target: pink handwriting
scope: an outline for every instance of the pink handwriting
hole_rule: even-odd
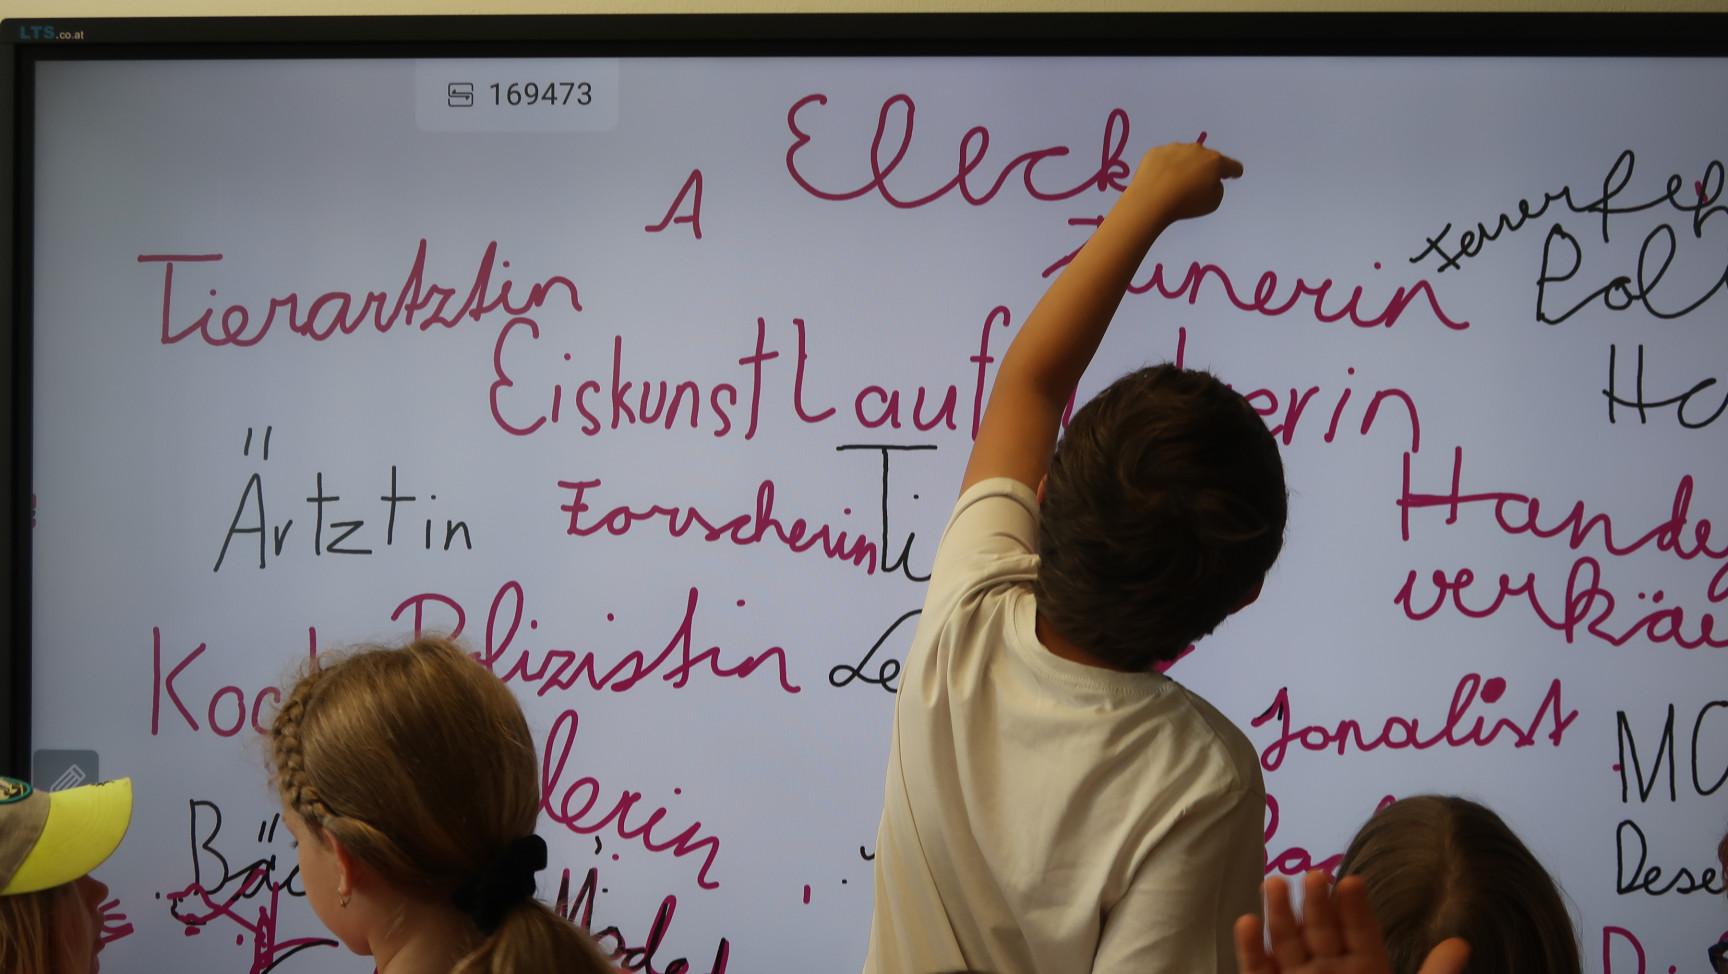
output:
[[[916,105],[908,94],[894,94],[880,105],[868,157],[869,177],[854,188],[830,191],[818,188],[799,167],[798,156],[814,137],[800,126],[799,115],[812,105],[827,106],[826,94],[810,94],[793,103],[787,114],[787,125],[794,138],[786,153],[786,167],[793,180],[808,194],[828,201],[846,201],[874,193],[896,208],[920,208],[956,191],[967,204],[980,207],[994,199],[1017,169],[1021,170],[1021,184],[1030,198],[1045,201],[1068,199],[1088,190],[1125,189],[1130,167],[1121,157],[1129,137],[1129,115],[1120,108],[1113,108],[1106,117],[1099,163],[1078,182],[1058,189],[1043,189],[1034,180],[1034,169],[1044,160],[1066,156],[1071,152],[1067,146],[1054,146],[1023,152],[1002,166],[982,193],[972,186],[972,179],[984,162],[991,140],[989,129],[981,124],[970,127],[960,139],[957,165],[951,178],[920,196],[904,198],[889,187],[888,180],[904,161],[914,136]],[[891,137],[895,140],[891,148],[884,145]]]
[[[1490,505],[1498,529],[1509,535],[1527,534],[1540,539],[1563,537],[1569,549],[1578,550],[1595,535],[1605,553],[1618,557],[1632,554],[1648,546],[1687,561],[1701,556],[1714,560],[1728,559],[1728,545],[1712,548],[1708,543],[1713,523],[1705,517],[1691,523],[1690,508],[1694,493],[1694,479],[1689,473],[1678,479],[1668,517],[1629,541],[1617,536],[1612,515],[1606,512],[1591,512],[1582,499],[1574,502],[1548,524],[1541,523],[1542,501],[1537,497],[1513,491],[1488,491],[1465,493],[1461,487],[1463,448],[1454,448],[1450,485],[1445,493],[1416,493],[1411,490],[1411,455],[1404,456],[1402,488],[1398,504],[1402,513],[1402,538],[1410,540],[1410,511],[1433,507],[1447,510],[1446,525],[1456,524],[1464,506]]]
[[[1602,961],[1601,974],[1646,974],[1650,972],[1663,972],[1673,974],[1678,970],[1694,970],[1689,966],[1682,967],[1665,958],[1651,962],[1643,942],[1630,930],[1618,925],[1609,924],[1602,927],[1601,951]],[[1695,957],[1704,953],[1705,947],[1701,940],[1698,945],[1688,944],[1683,946],[1682,957]],[[1658,948],[1664,952],[1671,952],[1677,945],[1667,944]],[[1697,946],[1697,954],[1691,954],[1692,946]],[[1728,939],[1727,931],[1719,939]]]
[[[602,815],[592,817],[602,787],[594,777],[583,776],[566,785],[563,780],[566,766],[578,730],[579,716],[575,710],[567,710],[558,716],[548,734],[542,761],[542,807],[549,818],[579,835],[594,835],[607,830],[626,841],[638,841],[647,851],[655,853],[670,851],[676,859],[700,854],[702,862],[695,879],[701,889],[716,889],[721,884],[708,876],[720,851],[720,838],[702,834],[702,824],[697,820],[667,840],[658,838],[655,831],[670,812],[663,805],[648,813],[646,819],[632,822],[631,816],[644,793],[624,790]]]
[[[1286,295],[1279,297],[1279,274],[1269,269],[1257,277],[1251,296],[1245,299],[1228,272],[1217,264],[1192,261],[1178,284],[1171,286],[1166,281],[1167,267],[1161,262],[1154,262],[1148,279],[1128,285],[1128,294],[1154,293],[1167,300],[1185,300],[1192,306],[1197,304],[1206,278],[1216,278],[1226,300],[1240,310],[1277,318],[1301,306],[1318,322],[1331,324],[1346,319],[1358,328],[1393,327],[1417,298],[1422,298],[1431,314],[1449,330],[1460,331],[1471,327],[1467,320],[1454,320],[1441,306],[1430,282],[1423,278],[1410,286],[1398,286],[1378,311],[1365,314],[1361,306],[1365,288],[1355,284],[1348,297],[1329,311],[1324,304],[1335,283],[1330,276],[1316,285],[1298,276]],[[1084,242],[1043,269],[1046,278],[1068,265],[1084,246]],[[1099,226],[1103,217],[1069,218],[1069,226]]]
[[[735,360],[748,373],[737,382],[721,381],[705,386],[694,379],[644,378],[626,371],[623,335],[612,336],[609,371],[599,376],[579,371],[577,378],[553,382],[549,390],[518,388],[517,374],[507,360],[536,351],[543,335],[536,320],[517,316],[500,328],[493,347],[493,379],[488,390],[491,415],[499,428],[515,436],[528,436],[570,418],[584,437],[635,425],[707,430],[718,439],[739,430],[746,441],[755,438],[761,419],[766,365],[782,356],[781,350],[769,348],[767,319],[757,317],[754,349]],[[938,428],[957,431],[960,388],[955,384],[901,388],[872,383],[863,385],[851,398],[851,418],[864,429],[912,427],[923,433]],[[809,338],[805,319],[792,317],[796,350],[790,392],[792,410],[801,423],[818,424],[837,416],[839,407],[811,404],[807,390]],[[592,365],[588,359],[565,351],[563,359],[579,370]]]
[[[1568,644],[1575,641],[1580,632],[1619,647],[1641,635],[1654,644],[1673,643],[1685,649],[1728,647],[1728,636],[1716,636],[1717,620],[1712,612],[1699,613],[1688,631],[1686,609],[1679,605],[1662,606],[1666,592],[1638,593],[1656,607],[1638,616],[1629,624],[1613,621],[1619,601],[1601,582],[1601,565],[1594,557],[1582,556],[1573,562],[1562,593],[1554,599],[1546,599],[1537,591],[1537,574],[1529,571],[1520,581],[1505,573],[1479,587],[1476,573],[1466,566],[1449,574],[1437,569],[1428,578],[1434,594],[1426,607],[1417,604],[1420,573],[1412,569],[1393,600],[1410,620],[1424,621],[1449,605],[1461,615],[1474,620],[1491,616],[1510,603],[1523,602],[1543,625],[1564,635]],[[1724,563],[1707,586],[1706,599],[1715,606],[1728,600],[1728,563]]]
[[[637,649],[628,652],[603,671],[595,653],[550,647],[537,655],[526,649],[516,650],[512,659],[504,666],[523,624],[525,597],[521,583],[510,579],[497,590],[488,610],[484,647],[473,656],[508,683],[521,682],[534,686],[537,697],[583,685],[596,691],[626,692],[656,673],[677,690],[687,686],[692,675],[705,670],[713,677],[746,679],[770,661],[780,689],[789,694],[801,693],[801,687],[790,681],[784,647],[773,646],[730,667],[721,663],[721,648],[715,644],[693,653],[695,624],[700,595],[696,587],[689,588],[680,623],[662,648],[652,657]],[[422,632],[427,606],[455,608],[458,623],[448,634],[459,637],[466,615],[452,598],[438,593],[422,593],[403,600],[390,615],[393,622],[412,609],[416,636]],[[529,619],[529,629],[538,629],[538,619]]]
[[[589,931],[603,949],[611,942],[611,957],[624,971],[638,971],[644,974],[694,974],[686,958],[673,959],[664,969],[655,968],[656,956],[663,944],[676,913],[678,899],[670,893],[665,896],[657,909],[643,944],[632,948],[623,932],[615,924],[595,932],[592,919],[598,885],[598,869],[590,867],[574,898],[570,898],[570,869],[563,870],[554,911]],[[708,974],[723,974],[726,970],[730,951],[729,940],[721,937]]]
[[[1269,431],[1285,445],[1291,445],[1301,422],[1323,387],[1312,384],[1305,389],[1289,386],[1287,396],[1272,388],[1258,388],[1242,393],[1252,408],[1264,419],[1270,420]],[[1369,399],[1357,430],[1364,437],[1373,430],[1383,404],[1393,402],[1402,407],[1403,416],[1408,420],[1410,451],[1417,452],[1420,446],[1420,418],[1414,401],[1403,389],[1388,387],[1377,390]],[[1341,422],[1355,390],[1347,384],[1331,406],[1329,422],[1322,437],[1323,442],[1332,443],[1338,434]],[[1179,327],[1173,363],[1179,368],[1186,365],[1188,335],[1186,327]],[[1346,377],[1355,377],[1356,367],[1347,366]]]
[[[880,560],[876,543],[825,524],[814,524],[800,517],[788,525],[774,515],[775,482],[764,478],[756,493],[754,511],[737,515],[717,523],[695,507],[654,505],[642,508],[617,505],[584,524],[582,515],[594,509],[585,501],[587,491],[602,485],[599,479],[579,481],[558,481],[558,486],[573,493],[571,500],[559,509],[570,514],[566,534],[583,538],[601,532],[620,537],[644,522],[662,521],[668,534],[679,539],[696,527],[698,537],[709,543],[724,540],[735,545],[754,545],[771,538],[797,554],[816,548],[823,557],[849,563],[873,575]]]
[[[1264,836],[1266,847],[1263,871],[1267,876],[1276,873],[1287,876],[1300,876],[1317,869],[1325,871],[1329,875],[1333,875],[1344,856],[1341,852],[1317,860],[1305,847],[1292,846],[1274,855],[1272,851],[1272,843],[1281,823],[1280,807],[1275,797],[1269,792],[1265,797],[1267,815]],[[1388,794],[1378,802],[1374,811],[1377,813],[1394,803],[1396,799]]]
[[[1515,748],[1535,745],[1539,731],[1548,724],[1547,736],[1553,746],[1559,746],[1564,733],[1578,717],[1578,710],[1566,710],[1561,700],[1561,681],[1554,678],[1532,717],[1522,725],[1503,717],[1489,726],[1485,717],[1471,713],[1478,700],[1489,705],[1498,703],[1508,686],[1502,677],[1482,678],[1479,674],[1467,673],[1456,684],[1443,723],[1427,736],[1422,736],[1420,717],[1396,715],[1386,717],[1375,734],[1365,737],[1363,725],[1355,719],[1341,719],[1335,724],[1295,724],[1289,688],[1280,688],[1270,706],[1250,722],[1256,729],[1276,720],[1278,736],[1261,751],[1261,766],[1268,772],[1277,770],[1283,763],[1292,744],[1310,752],[1333,751],[1342,757],[1349,750],[1365,753],[1384,748],[1390,750],[1424,750],[1438,746],[1488,748],[1506,731]]]
[[[187,324],[176,324],[173,308],[176,265],[219,263],[222,253],[180,254],[158,253],[138,254],[138,262],[163,264],[161,344],[172,345],[194,336],[207,345],[249,347],[261,341],[283,313],[290,332],[317,341],[354,333],[368,324],[378,333],[386,333],[398,324],[414,326],[416,314],[430,311],[417,323],[423,332],[437,325],[453,328],[465,318],[475,322],[500,311],[513,316],[525,315],[546,305],[555,287],[566,291],[571,309],[581,311],[574,282],[556,274],[530,285],[527,299],[518,304],[511,301],[512,280],[504,279],[492,293],[495,271],[510,268],[510,260],[497,261],[497,241],[489,242],[467,286],[466,295],[453,313],[446,311],[460,289],[426,281],[427,240],[421,239],[413,262],[402,284],[392,293],[386,290],[359,292],[329,290],[310,302],[303,317],[299,314],[300,294],[296,291],[271,299],[262,314],[243,304],[231,304],[218,315],[214,306],[208,306]]]
[[[700,240],[702,236],[700,219],[702,202],[703,177],[700,169],[693,169],[682,186],[661,220],[656,224],[644,226],[645,232],[654,233],[664,232],[671,223],[690,225],[695,239]],[[679,214],[679,208],[693,192],[690,212],[686,214]]]
[[[280,690],[274,686],[263,687],[249,693],[237,685],[224,685],[210,693],[204,708],[197,712],[188,708],[178,682],[208,650],[208,643],[201,642],[181,655],[176,663],[171,656],[165,662],[160,627],[152,627],[152,693],[150,727],[151,737],[160,735],[164,700],[174,708],[186,728],[194,732],[208,729],[221,737],[233,737],[249,727],[262,734],[269,729],[261,722],[266,718],[265,703],[268,698],[272,706],[280,701]],[[316,627],[308,627],[308,650],[311,657],[318,656]],[[201,714],[206,722],[201,725],[198,718]]]
[[[1148,280],[1129,285],[1130,294],[1154,293],[1167,300],[1186,299],[1191,306],[1197,303],[1203,283],[1209,276],[1217,279],[1227,300],[1238,309],[1267,316],[1283,316],[1305,299],[1311,298],[1308,308],[1314,319],[1323,323],[1332,323],[1348,318],[1357,328],[1393,327],[1417,298],[1422,298],[1435,318],[1448,329],[1460,331],[1470,327],[1469,321],[1454,320],[1442,309],[1430,283],[1422,279],[1411,287],[1399,286],[1379,311],[1365,316],[1359,306],[1365,289],[1356,284],[1348,298],[1331,311],[1322,306],[1334,283],[1330,277],[1315,285],[1301,278],[1297,279],[1282,303],[1275,303],[1278,287],[1278,275],[1270,269],[1262,273],[1255,284],[1251,299],[1241,297],[1227,272],[1216,264],[1192,262],[1179,283],[1172,287],[1165,283],[1165,264],[1156,262]]]
[[[134,926],[120,909],[119,899],[113,899],[99,905],[100,925],[98,943],[104,946],[124,938],[135,932]]]
[[[1637,592],[1637,598],[1651,606],[1630,622],[1613,619],[1622,601],[1602,583],[1602,565],[1595,557],[1585,556],[1574,560],[1559,598],[1546,600],[1537,590],[1537,573],[1527,573],[1520,581],[1502,572],[1494,582],[1479,579],[1470,567],[1431,573],[1432,601],[1425,606],[1417,604],[1420,574],[1411,569],[1394,600],[1413,621],[1427,619],[1448,605],[1470,619],[1492,615],[1510,601],[1525,603],[1544,626],[1564,634],[1570,643],[1582,632],[1618,647],[1641,635],[1655,643],[1671,642],[1686,649],[1728,647],[1728,637],[1717,637],[1717,616],[1711,611],[1698,612],[1689,628],[1685,606],[1664,603],[1669,594],[1662,590]],[[1404,456],[1400,497],[1402,538],[1410,540],[1410,511],[1433,507],[1447,510],[1446,524],[1455,524],[1466,506],[1485,505],[1491,510],[1496,527],[1505,534],[1562,539],[1574,551],[1594,540],[1609,557],[1619,558],[1650,547],[1684,561],[1702,557],[1719,563],[1706,587],[1705,598],[1714,606],[1728,600],[1728,548],[1709,545],[1712,523],[1708,518],[1690,519],[1695,486],[1691,474],[1679,478],[1667,516],[1631,539],[1616,532],[1612,514],[1592,511],[1579,499],[1547,523],[1542,520],[1541,498],[1514,491],[1464,492],[1462,485],[1462,447],[1454,447],[1450,484],[1444,493],[1419,493],[1412,490],[1412,457]]]

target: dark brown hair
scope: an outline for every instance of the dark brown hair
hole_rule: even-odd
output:
[[[1416,974],[1429,950],[1444,939],[1461,936],[1470,944],[1470,974],[1577,974],[1581,969],[1580,951],[1570,916],[1557,885],[1527,847],[1493,811],[1463,798],[1427,795],[1402,799],[1373,815],[1354,838],[1339,866],[1339,875],[1359,875],[1366,883],[1368,899],[1383,929],[1394,974]]]
[[[1111,665],[1136,671],[1174,658],[1252,596],[1280,552],[1288,510],[1282,463],[1273,436],[1245,399],[1209,373],[1161,365],[1138,370],[1117,380],[1076,413],[1056,449],[1048,473],[1039,529],[1040,566],[1034,588],[1039,612],[1062,636]]]

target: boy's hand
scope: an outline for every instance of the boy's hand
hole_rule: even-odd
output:
[[[1143,156],[1124,197],[1155,214],[1166,224],[1209,214],[1217,209],[1223,198],[1223,180],[1240,177],[1243,173],[1242,163],[1196,143],[1173,143],[1150,150]]]
[[[1313,871],[1304,876],[1304,917],[1299,921],[1293,913],[1287,882],[1277,877],[1266,880],[1267,924],[1270,931],[1270,954],[1263,949],[1260,919],[1250,915],[1241,916],[1234,927],[1239,974],[1390,974],[1390,965],[1381,929],[1367,901],[1365,883],[1358,877],[1345,877],[1334,890],[1325,872]],[[1469,956],[1469,945],[1460,938],[1451,938],[1432,948],[1418,974],[1460,974]]]
[[[1003,358],[962,481],[962,491],[986,478],[1007,477],[1033,488],[1044,478],[1065,406],[1093,356],[1136,270],[1156,239],[1171,222],[1212,213],[1223,199],[1222,180],[1243,174],[1241,164],[1199,144],[1172,144],[1146,152],[1132,181],[1103,222],[1039,302]]]

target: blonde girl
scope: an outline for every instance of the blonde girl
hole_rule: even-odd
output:
[[[369,648],[338,657],[320,656],[285,694],[269,734],[269,760],[287,824],[296,837],[305,895],[318,917],[350,951],[374,958],[379,974],[498,974],[533,971],[608,972],[612,969],[580,929],[534,899],[534,873],[546,865],[546,844],[533,833],[539,805],[536,751],[519,704],[503,683],[447,639],[422,638],[399,648]]]

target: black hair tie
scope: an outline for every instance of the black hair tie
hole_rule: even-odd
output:
[[[495,931],[509,911],[522,901],[532,898],[536,887],[534,874],[547,865],[547,847],[543,839],[534,834],[512,841],[471,879],[456,891],[453,897],[454,905],[473,920],[481,932],[488,935]]]

